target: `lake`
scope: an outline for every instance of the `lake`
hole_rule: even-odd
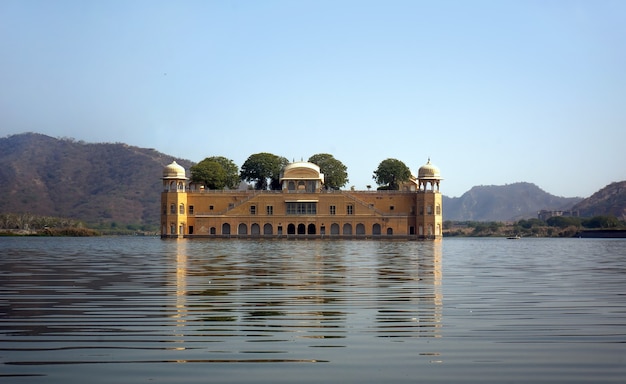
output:
[[[0,381],[10,383],[311,383],[330,382],[353,383],[626,383],[626,239],[447,238],[440,242],[347,240],[165,240],[143,237],[65,238],[22,238],[0,238]]]

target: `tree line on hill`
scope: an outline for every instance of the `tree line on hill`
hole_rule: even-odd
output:
[[[588,218],[555,216],[545,221],[536,218],[528,219],[522,219],[516,222],[510,223],[495,221],[455,221],[447,220],[443,222],[444,234],[447,237],[460,236],[483,237],[500,236],[543,237],[571,237],[575,236],[583,230],[592,229],[622,229],[626,228],[626,221],[620,220],[614,216],[606,215],[601,215]]]
[[[86,227],[84,223],[74,219],[49,216],[43,216],[26,213],[19,214],[9,213],[4,214],[0,214],[0,235],[6,236],[11,235],[25,235],[48,236],[93,236],[100,235],[98,231]]]
[[[0,215],[0,236],[13,236],[18,235],[41,236],[88,236],[111,235],[157,235],[156,228],[149,225],[127,224],[119,224],[116,222],[111,222],[96,224],[87,224],[79,220],[65,217],[45,216],[28,213],[5,213]]]

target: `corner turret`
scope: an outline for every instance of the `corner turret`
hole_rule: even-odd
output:
[[[161,196],[162,209],[161,220],[161,237],[182,237],[186,233],[187,213],[187,179],[185,169],[174,161],[163,168],[162,178],[163,182],[163,190]]]

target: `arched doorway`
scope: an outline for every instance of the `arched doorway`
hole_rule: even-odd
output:
[[[299,223],[297,229],[297,234],[301,235],[306,234],[306,228],[305,224],[301,223]]]
[[[365,228],[364,224],[360,223],[359,222],[356,226],[356,235],[365,235]]]
[[[296,233],[296,228],[294,224],[292,223],[290,223],[287,228],[287,233],[288,235],[292,235]]]
[[[222,234],[225,235],[230,235],[231,231],[230,228],[230,224],[228,223],[223,223],[222,226]]]
[[[331,223],[331,227],[330,234],[333,235],[339,235],[340,233],[340,228],[338,224],[337,223],[333,223],[332,225]]]
[[[271,224],[270,223],[266,223],[263,228],[263,231],[264,235],[272,235],[273,233],[273,228]]]
[[[247,233],[247,225],[244,223],[240,223],[238,227],[238,235],[246,235]]]
[[[251,226],[251,235],[260,235],[260,228],[259,224],[255,223],[254,222]]]
[[[376,223],[372,225],[372,234],[375,235],[381,235],[381,228],[380,224]]]
[[[311,223],[310,223],[307,228],[307,233],[311,235],[312,234],[316,234],[316,228],[315,224]]]
[[[345,223],[343,227],[343,235],[351,235],[352,233],[352,225],[349,223]]]

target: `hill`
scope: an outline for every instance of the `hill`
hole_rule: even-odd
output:
[[[193,164],[187,160],[174,158],[151,149],[140,148],[120,143],[91,143],[79,142],[72,139],[59,139],[36,133],[27,133],[0,138],[0,182],[4,187],[0,199],[0,213],[30,213],[41,215],[75,218],[91,224],[113,223],[159,225],[161,183],[160,178],[163,167],[174,160],[188,169]]]
[[[612,183],[606,186],[594,194],[590,197],[583,200],[573,206],[572,209],[579,211],[580,215],[585,217],[602,215],[605,216],[614,216],[621,220],[626,220],[626,181]]]
[[[462,221],[514,221],[526,218],[536,218],[538,211],[542,209],[557,210],[569,209],[573,205],[583,199],[579,198],[570,198],[554,196],[544,191],[534,184],[525,182],[520,182],[499,186],[475,186],[458,198],[451,198],[444,196],[443,203],[445,220]]]

